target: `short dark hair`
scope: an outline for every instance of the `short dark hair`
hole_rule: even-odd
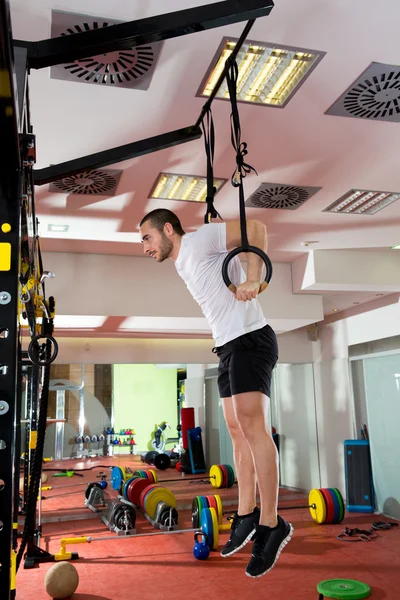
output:
[[[154,227],[159,231],[162,232],[165,224],[169,222],[172,226],[175,233],[181,236],[185,234],[180,221],[177,215],[171,211],[167,209],[155,209],[144,216],[140,223],[139,227],[141,227],[145,222],[150,221],[150,224]]]

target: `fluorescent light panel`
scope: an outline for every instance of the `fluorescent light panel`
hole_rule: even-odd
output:
[[[206,178],[196,176],[166,173],[160,173],[154,185],[149,197],[152,198],[166,199],[180,201],[205,202],[207,194],[207,182]],[[225,179],[214,179],[214,186],[218,192],[227,180]]]
[[[326,208],[323,212],[327,212],[353,214],[358,214],[373,215],[400,198],[400,193],[359,190],[355,190],[353,189]]]
[[[322,58],[325,53],[309,50],[300,50],[285,46],[278,46],[247,40],[239,52],[236,60],[238,67],[237,96],[239,101],[272,106],[283,107]],[[225,67],[225,63],[235,47],[238,40],[233,38],[224,38],[217,55],[207,73],[198,93],[201,96],[209,96]],[[225,79],[215,98],[229,99],[229,94]]]
[[[67,225],[63,225],[49,224],[48,227],[48,231],[57,232],[67,232],[69,228],[69,226]]]

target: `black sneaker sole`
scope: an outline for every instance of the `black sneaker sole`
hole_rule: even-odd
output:
[[[241,545],[235,548],[230,552],[226,554],[222,554],[221,550],[220,555],[224,558],[231,556],[243,548],[252,538],[256,531],[256,527],[254,527],[250,534],[247,536]]]
[[[293,526],[290,524],[290,530],[288,534],[284,539],[280,545],[273,564],[268,569],[257,575],[252,575],[246,571],[246,575],[251,578],[258,578],[268,573],[275,565],[281,553],[285,547],[290,541],[293,535],[294,530]]]

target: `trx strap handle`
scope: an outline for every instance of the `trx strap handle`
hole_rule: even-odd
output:
[[[231,116],[231,141],[236,153],[236,168],[231,180],[232,185],[239,188],[239,201],[240,217],[241,239],[241,246],[231,251],[226,257],[223,263],[222,270],[222,275],[224,282],[230,290],[234,293],[236,292],[236,287],[230,280],[228,272],[228,268],[229,264],[233,258],[242,252],[253,253],[259,256],[264,262],[266,269],[265,279],[260,286],[259,293],[266,289],[272,277],[273,270],[271,261],[267,255],[262,249],[249,245],[247,235],[244,192],[243,185],[243,180],[246,175],[252,171],[257,174],[256,170],[250,165],[245,162],[244,157],[248,154],[246,142],[241,142],[241,130],[239,114],[237,103],[237,90],[238,68],[236,61],[233,62],[228,59],[226,65],[226,76],[232,109]]]
[[[213,119],[211,111],[211,108],[208,107],[205,113],[205,117],[207,122],[205,126],[204,119],[201,123],[203,131],[207,161],[207,195],[206,200],[207,206],[204,218],[204,223],[207,224],[213,219],[219,217],[222,221],[222,218],[216,210],[214,206],[214,197],[217,190],[214,186],[213,166],[215,142],[215,133]]]

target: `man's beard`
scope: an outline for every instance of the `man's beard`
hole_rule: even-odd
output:
[[[161,243],[161,247],[159,253],[159,257],[156,262],[162,262],[168,258],[169,258],[173,248],[173,244],[168,238],[163,231],[161,234],[162,241]]]

